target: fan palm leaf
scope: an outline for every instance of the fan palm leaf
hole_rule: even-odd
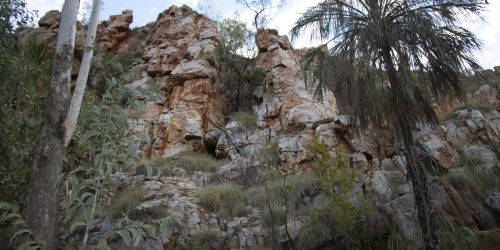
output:
[[[435,97],[440,98],[464,93],[460,75],[467,67],[478,73],[481,68],[473,57],[473,52],[481,47],[481,42],[468,30],[460,26],[460,17],[481,20],[479,15],[483,5],[479,1],[467,0],[452,1],[448,0],[327,0],[307,10],[297,22],[291,32],[292,40],[309,30],[313,39],[327,40],[334,45],[327,50],[321,47],[309,52],[305,61],[306,70],[313,73],[308,82],[315,84],[317,94],[322,94],[324,89],[334,90],[341,111],[349,117],[353,123],[363,128],[371,125],[384,126],[400,120],[396,126],[397,132],[414,129],[421,123],[438,123],[430,102]],[[397,77],[397,83],[389,77],[388,70],[393,70]],[[386,49],[391,62],[387,62],[383,55]]]
[[[322,39],[334,44],[327,50],[325,45],[307,52],[303,62],[307,85],[316,87],[315,94],[322,95],[325,89],[331,89],[336,97],[340,111],[346,114],[351,123],[363,129],[371,126],[378,128],[393,124],[396,136],[402,138],[406,147],[408,175],[412,181],[419,220],[427,249],[440,249],[439,242],[431,216],[430,197],[428,191],[428,182],[424,171],[418,167],[418,159],[412,131],[424,122],[437,126],[438,120],[431,104],[432,99],[446,97],[452,94],[462,95],[464,90],[460,75],[468,68],[477,73],[482,69],[473,57],[473,52],[481,47],[481,43],[472,32],[461,26],[461,20],[481,19],[480,13],[483,9],[484,3],[478,0],[326,0],[306,11],[291,30],[292,40],[307,31],[311,31],[311,39]]]

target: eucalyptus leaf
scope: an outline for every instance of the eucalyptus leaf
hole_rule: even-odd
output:
[[[134,228],[128,228],[128,229],[132,235],[133,242],[134,242],[133,244],[135,247],[138,246],[139,243],[142,237],[142,235],[140,231],[138,229]]]
[[[130,71],[135,77],[140,78],[141,76],[141,74],[135,69],[131,69]]]
[[[117,232],[121,237],[124,241],[127,246],[129,246],[131,242],[131,238],[129,230],[125,229],[123,229]]]
[[[79,144],[83,144],[85,142],[90,138],[94,136],[96,136],[100,134],[98,131],[94,130],[89,130],[91,131],[86,131],[80,138],[78,142]]]
[[[76,227],[82,226],[86,226],[87,224],[85,222],[79,221],[75,221],[77,222],[72,223],[70,227],[70,233],[72,233]]]
[[[111,250],[111,248],[107,245],[107,241],[105,240],[101,240],[97,246],[97,249],[104,250]]]
[[[19,236],[24,234],[28,234],[31,232],[26,228],[22,228],[22,229],[15,231],[15,232],[11,237],[9,243],[10,246],[15,238],[16,239]]]
[[[41,249],[41,247],[37,242],[33,241],[28,241],[26,242],[25,242],[18,247],[17,250],[32,250]]]

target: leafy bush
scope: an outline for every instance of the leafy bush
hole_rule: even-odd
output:
[[[6,54],[0,55],[0,118],[0,159],[0,197],[5,201],[19,202],[24,196],[29,178],[32,165],[40,118],[45,105],[44,97],[50,80],[53,55],[48,52],[47,46],[34,39],[28,39],[24,44],[16,46]],[[0,49],[4,48],[5,44],[0,44]],[[9,54],[9,58],[3,57]]]
[[[147,172],[148,170],[146,166],[150,166],[151,168],[152,173],[157,173],[159,172],[161,176],[172,176],[173,174],[173,165],[168,159],[161,157],[154,157],[146,161],[139,165],[136,169],[136,175],[143,175],[148,176]]]
[[[192,235],[190,244],[188,245],[187,249],[192,250],[203,250],[208,249],[206,250],[216,249],[222,245],[223,241],[223,240],[219,234],[219,232],[213,229],[203,229],[196,232],[196,233]]]
[[[199,198],[202,205],[206,209],[211,212],[216,213],[221,217],[226,218],[231,217],[242,216],[246,214],[247,210],[244,204],[244,196],[242,190],[238,187],[234,185],[216,185],[212,186],[209,186],[197,191],[194,195]]]
[[[446,250],[459,250],[478,249],[482,249],[481,243],[479,240],[479,233],[472,229],[465,227],[460,227],[447,215],[440,215],[435,219],[436,223],[436,229],[440,244],[441,249]],[[414,234],[412,239],[406,239],[397,231],[392,233],[389,238],[387,249],[392,250],[415,249],[424,249],[424,242],[421,230],[416,230],[416,233]]]
[[[236,115],[235,119],[238,123],[238,124],[244,129],[236,131],[237,132],[243,132],[255,130],[257,127],[257,114],[252,112],[243,112]]]
[[[487,73],[482,75],[474,74],[465,75],[463,80],[467,92],[471,92],[472,93],[474,92],[482,86],[488,84],[496,84],[499,82],[498,78]]]
[[[269,142],[266,142],[263,148],[260,153],[259,159],[261,164],[261,167],[266,168],[277,168],[279,165],[279,151],[278,149],[279,141],[278,139],[274,139]]]
[[[135,38],[134,40],[129,43],[129,45],[125,51],[118,55],[118,59],[121,64],[125,66],[129,65],[132,59],[138,58],[142,57],[144,50],[143,46],[142,45],[142,40],[139,38]]]
[[[127,190],[125,190],[118,194],[113,200],[110,205],[106,210],[108,214],[115,218],[120,218],[124,216],[127,212],[137,207],[142,203],[143,197],[147,194],[147,190],[143,189],[139,187],[135,187]]]
[[[491,173],[477,166],[483,163],[483,159],[478,158],[474,158],[468,157],[463,154],[460,154],[459,159],[459,166],[463,168],[463,172],[461,171],[454,171],[445,176],[448,181],[456,190],[467,193],[471,197],[482,199],[486,198],[488,192],[496,188],[500,187],[500,181],[495,174],[491,174]]]
[[[266,72],[265,69],[258,67],[254,67],[256,68],[252,68],[244,72],[242,76],[245,82],[247,82],[251,85],[253,86],[257,86],[261,84],[264,80],[266,76]]]
[[[206,172],[215,172],[221,167],[221,163],[211,156],[207,154],[200,154],[192,152],[183,154],[180,158],[176,160],[173,166],[175,168],[180,168],[184,169],[189,172],[201,171]]]
[[[134,210],[129,213],[129,218],[133,220],[137,220],[145,222],[148,221],[156,220],[164,218],[169,217],[171,214],[168,208],[168,207],[160,205],[153,205],[155,206],[150,206],[143,208],[139,210]]]
[[[458,106],[453,108],[452,111],[449,112],[441,116],[440,119],[442,121],[453,119],[456,117],[456,112],[460,110],[470,110],[470,109],[474,110],[478,110],[484,113],[492,112],[493,108],[490,104],[466,102],[467,103],[463,103]]]
[[[316,134],[308,148],[314,156],[314,161],[312,165],[313,170],[317,177],[318,185],[319,189],[325,194],[325,201],[321,205],[311,208],[309,221],[299,232],[298,242],[299,248],[304,249],[316,248],[320,246],[338,249],[362,249],[367,247],[369,243],[368,232],[368,222],[370,214],[370,207],[368,202],[359,194],[357,194],[356,204],[350,197],[350,193],[355,183],[356,170],[349,167],[349,158],[342,151],[342,147],[337,147],[335,151],[335,157],[333,160],[327,149],[326,143]]]

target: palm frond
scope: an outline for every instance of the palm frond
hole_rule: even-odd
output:
[[[473,52],[481,48],[481,42],[468,30],[460,25],[462,20],[481,19],[479,14],[483,9],[483,2],[478,0],[326,0],[306,11],[291,30],[292,41],[307,31],[311,31],[311,39],[331,39],[329,43],[334,43],[328,51],[323,48],[311,50],[303,61],[309,78],[305,84],[313,84],[316,93],[320,94],[325,89],[330,89],[335,93],[340,111],[350,117],[351,121],[362,128],[373,125],[378,127],[397,122],[396,127],[398,131],[411,131],[420,123],[437,124],[437,119],[430,102],[431,98],[441,98],[456,94],[460,95],[464,93],[460,75],[467,69],[477,72],[482,69],[473,56]],[[395,78],[388,77],[388,71],[393,71]]]

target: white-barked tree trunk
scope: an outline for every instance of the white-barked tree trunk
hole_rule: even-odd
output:
[[[89,24],[84,47],[84,53],[77,80],[66,119],[64,124],[66,131],[64,142],[65,148],[69,143],[76,129],[77,121],[83,98],[88,79],[89,71],[94,50],[94,44],[99,16],[100,8],[101,4],[101,0],[94,0]]]
[[[63,6],[61,17],[53,66],[52,76],[49,88],[46,107],[42,116],[38,142],[36,148],[33,166],[28,187],[26,210],[26,223],[31,230],[36,241],[43,244],[43,249],[56,249],[59,202],[59,195],[57,185],[58,178],[61,173],[63,164],[63,157],[65,152],[64,141],[65,129],[63,124],[66,118],[71,96],[71,90],[70,86],[72,62],[74,50],[77,17],[80,0],[66,0]]]

